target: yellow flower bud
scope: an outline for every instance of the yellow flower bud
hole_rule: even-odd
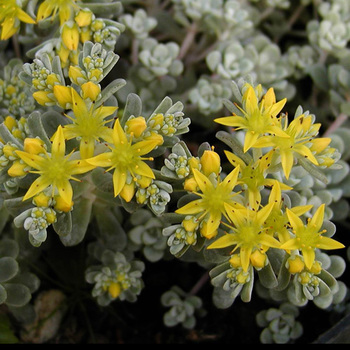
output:
[[[59,77],[57,74],[51,73],[53,74],[49,74],[46,79],[46,83],[48,86],[52,86],[52,87],[58,84],[61,84]]]
[[[89,71],[89,77],[91,81],[96,81],[100,80],[101,77],[103,73],[101,69],[96,68]]]
[[[74,66],[70,65],[68,73],[70,80],[74,83],[78,85],[80,85],[79,81],[78,79],[80,78],[85,80],[86,78],[84,74],[82,69],[80,67],[76,66]]]
[[[20,162],[21,161],[14,161],[12,165],[8,170],[8,175],[12,177],[18,177],[25,176],[27,173],[24,169],[28,168],[28,165]]]
[[[17,124],[16,119],[11,116],[7,116],[4,121],[4,125],[11,131]]]
[[[108,292],[113,299],[117,298],[120,294],[122,290],[121,291],[121,287],[119,283],[112,282],[109,286],[108,288]]]
[[[220,157],[216,152],[208,150],[206,150],[200,159],[200,163],[202,167],[202,172],[208,177],[211,173],[215,173],[217,176],[219,173],[221,168],[220,165]]]
[[[150,186],[150,185],[152,182],[152,178],[144,176],[141,176],[141,177],[137,179],[137,181],[138,185],[142,188],[146,188],[146,187]]]
[[[62,65],[63,68],[67,66],[68,60],[70,54],[70,50],[65,47],[65,46],[61,44],[56,50],[57,54],[59,57],[61,61]]]
[[[48,210],[50,211],[45,212],[45,218],[48,223],[51,224],[57,221],[56,213],[52,210]]]
[[[45,152],[44,143],[44,141],[38,138],[26,138],[24,141],[24,151],[33,154],[39,154]]]
[[[193,192],[197,190],[198,186],[198,185],[194,177],[193,176],[188,178],[184,181],[184,189],[189,192]]]
[[[38,195],[34,196],[33,200],[34,204],[38,207],[49,207],[51,197],[48,196],[42,192],[41,191]]]
[[[239,255],[237,254],[233,254],[230,259],[229,262],[232,267],[235,268],[241,267],[241,259]]]
[[[190,165],[191,170],[194,169],[195,169],[199,170],[200,166],[200,161],[199,159],[195,157],[191,157],[188,161],[189,167]]]
[[[88,98],[92,101],[96,101],[97,98],[101,91],[101,90],[100,86],[90,81],[86,83],[85,83],[81,86],[83,94],[83,99],[87,99]]]
[[[67,212],[71,211],[73,206],[73,200],[71,203],[67,203],[67,202],[63,200],[61,196],[55,196],[54,198],[55,202],[54,209],[58,211]]]
[[[317,274],[321,273],[322,269],[322,264],[318,261],[314,261],[313,266],[312,264],[311,269],[309,269],[310,272],[317,275]]]
[[[196,241],[196,237],[193,233],[193,235],[186,235],[186,243],[189,245],[193,245]]]
[[[89,28],[81,28],[80,35],[80,41],[81,43],[85,43],[87,41],[91,41],[92,36],[91,32]]]
[[[73,88],[69,87],[60,85],[55,85],[53,89],[54,95],[57,100],[58,104],[63,108],[65,109],[67,104],[71,104],[72,102],[72,94],[71,89]]]
[[[193,232],[197,230],[199,223],[198,219],[194,216],[186,216],[184,220],[182,222],[183,227],[184,227],[187,232]]]
[[[4,154],[6,158],[14,157],[17,158],[17,154],[16,156],[15,152],[17,149],[17,148],[9,144],[5,144],[7,145],[4,145],[3,150],[2,148],[3,154]]]
[[[266,263],[267,259],[267,255],[259,250],[255,250],[251,255],[250,257],[250,261],[253,267],[260,269],[264,267]]]
[[[90,25],[92,21],[93,15],[93,13],[88,9],[81,9],[77,14],[75,17],[75,22],[79,25],[77,26],[82,27]]]
[[[122,198],[127,202],[130,202],[133,197],[135,193],[135,186],[133,182],[129,184],[125,184],[120,193],[119,193]]]
[[[304,269],[305,265],[303,259],[298,255],[290,257],[289,257],[287,261],[287,264],[289,272],[292,274],[300,273]]]
[[[249,277],[249,274],[243,271],[238,274],[237,274],[236,278],[237,282],[241,284],[245,284],[247,281]]]
[[[214,231],[208,231],[208,225],[206,221],[202,221],[200,232],[202,236],[208,239],[210,239],[216,236],[218,232],[216,228]]]
[[[44,106],[48,103],[51,104],[54,102],[50,96],[48,95],[53,94],[49,91],[38,91],[33,93],[33,97],[39,104]]]
[[[63,26],[61,36],[64,44],[68,50],[72,50],[73,51],[77,50],[79,42],[79,30],[78,25],[74,23],[73,25],[65,24]]]
[[[311,280],[311,274],[306,272],[304,272],[299,275],[299,280],[301,284],[308,284]]]
[[[147,127],[146,121],[144,117],[140,116],[139,117],[133,118],[128,120],[126,123],[127,130],[129,134],[133,133],[136,138],[140,137]]]

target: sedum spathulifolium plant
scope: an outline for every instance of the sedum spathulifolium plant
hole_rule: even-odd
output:
[[[203,311],[210,309],[201,298],[201,291],[209,292],[213,308],[234,310],[238,298],[249,306],[253,298],[260,298],[266,305],[265,310],[252,310],[257,317],[257,327],[264,327],[260,340],[264,343],[296,342],[303,334],[302,316],[310,302],[325,313],[345,301],[348,286],[343,279],[346,263],[342,253],[348,242],[339,227],[346,227],[350,212],[349,153],[350,73],[348,44],[350,40],[350,7],[346,1],[224,0],[217,1],[187,0],[158,1],[0,0],[0,58],[2,69],[0,73],[0,303],[22,323],[30,322],[38,311],[32,305],[42,285],[60,289],[76,302],[76,287],[85,301],[92,298],[102,311],[134,303],[141,312],[148,302],[142,295],[158,296],[159,318],[165,326],[192,329],[205,319]]]

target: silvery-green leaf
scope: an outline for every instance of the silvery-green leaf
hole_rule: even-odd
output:
[[[73,213],[70,212],[66,213],[57,213],[57,221],[54,223],[52,225],[56,233],[60,236],[65,236],[70,234],[72,229],[72,214]]]
[[[5,238],[3,238],[0,242],[0,257],[10,257],[14,259],[18,256],[19,251],[19,247],[16,241],[11,239]]]
[[[0,284],[0,305],[2,304],[6,301],[7,297],[7,293],[5,288]]]
[[[31,294],[29,288],[21,284],[10,283],[4,284],[7,294],[6,304],[10,306],[20,307],[23,306],[29,302],[31,298]]]
[[[259,280],[263,286],[270,289],[271,288],[275,288],[278,284],[278,282],[275,274],[271,266],[271,264],[269,264],[265,266],[265,267],[258,271]]]
[[[2,283],[10,280],[14,277],[15,277],[19,270],[19,267],[17,261],[11,257],[1,257],[0,260],[0,283]]]
[[[96,107],[98,107],[103,104],[120,89],[124,86],[126,85],[126,81],[123,79],[118,79],[114,80],[102,90],[101,94],[101,98],[96,101]]]

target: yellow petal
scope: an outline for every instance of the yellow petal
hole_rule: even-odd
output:
[[[43,177],[38,177],[31,185],[23,198],[23,202],[24,201],[34,196],[47,188],[47,187],[52,184],[47,180],[45,181]]]
[[[45,161],[46,160],[42,157],[34,154],[32,154],[22,151],[16,151],[16,153],[26,164],[35,169],[40,170],[43,165],[44,165]]]
[[[213,188],[213,185],[209,179],[203,174],[196,169],[193,169],[193,173],[196,181],[201,191],[204,193],[209,190]]]
[[[31,18],[27,13],[22,10],[23,9],[18,8],[18,11],[17,9],[16,14],[17,18],[23,22],[31,24],[33,24],[37,22]]]
[[[226,150],[224,150],[224,152],[229,162],[235,167],[237,167],[238,164],[243,170],[246,166],[246,165],[244,161],[236,155],[233,153]]]
[[[64,202],[68,205],[69,205],[72,203],[73,191],[72,187],[69,181],[67,180],[68,181],[63,181],[60,183],[56,183],[56,186],[58,190],[59,194]]]
[[[125,133],[122,127],[121,127],[119,119],[116,119],[113,129],[113,141],[115,145],[122,144],[126,144],[128,141]]]
[[[59,125],[56,132],[53,137],[52,140],[52,149],[51,147],[52,158],[57,157],[59,158],[64,157],[66,148],[64,135],[62,126],[60,125]]]
[[[225,234],[225,235],[219,238],[214,242],[207,247],[207,249],[216,249],[225,248],[233,245],[237,243],[237,242],[236,238],[234,234]]]
[[[111,167],[112,165],[112,161],[113,153],[111,152],[105,152],[107,153],[103,153],[91,158],[84,160],[88,163],[94,166],[105,167]]]
[[[145,162],[141,161],[139,161],[136,166],[135,169],[132,169],[135,173],[136,174],[150,178],[154,179],[155,177],[155,176],[152,170]]]
[[[115,197],[119,195],[119,194],[123,188],[126,182],[126,176],[127,178],[126,170],[124,169],[119,169],[117,168],[114,170],[113,177],[114,195]]]
[[[197,214],[202,212],[206,209],[203,205],[203,203],[202,199],[200,199],[192,201],[178,209],[175,212],[179,214]]]
[[[294,212],[287,208],[286,211],[289,221],[293,229],[296,230],[296,229],[304,227],[304,223],[303,222]]]

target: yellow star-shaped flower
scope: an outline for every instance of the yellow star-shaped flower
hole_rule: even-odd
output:
[[[152,158],[144,158],[143,156],[147,154],[163,142],[163,137],[159,136],[133,143],[133,135],[127,135],[124,131],[120,124],[119,119],[117,119],[113,128],[112,139],[112,143],[108,145],[110,151],[98,155],[92,158],[85,160],[90,164],[96,167],[108,167],[107,171],[114,169],[113,175],[114,195],[118,197],[119,193],[126,201],[130,201],[134,195],[136,182],[142,187],[151,182],[155,177],[152,170],[145,160],[152,160]],[[128,181],[131,177],[131,182]],[[142,182],[140,178],[144,180]]]
[[[20,22],[26,22],[24,23],[34,24],[35,22],[26,12],[22,10],[21,6],[18,5],[16,0],[0,0],[0,17],[1,35],[0,40],[6,40],[13,36],[19,29],[20,25]]]
[[[321,124],[313,124],[311,116],[300,115],[296,118],[287,126],[287,120],[284,127],[284,132],[290,137],[286,138],[278,135],[271,136],[273,135],[263,137],[255,143],[254,147],[260,148],[267,147],[273,147],[280,153],[282,168],[287,179],[288,179],[294,163],[295,153],[296,153],[306,158],[315,165],[318,165],[318,161],[310,149],[312,145],[312,139],[317,134]],[[325,143],[329,143],[327,138]]]
[[[282,183],[275,179],[267,177],[269,167],[270,167],[274,153],[273,149],[266,154],[261,156],[257,161],[246,164],[243,160],[233,153],[228,151],[224,151],[230,163],[234,166],[240,165],[240,175],[238,181],[245,191],[248,201],[248,205],[253,208],[258,208],[260,204],[261,200],[261,190],[266,186],[271,187],[278,182],[281,190],[291,190],[292,188]]]
[[[66,115],[72,122],[72,124],[66,124],[63,129],[64,135],[66,139],[80,138],[80,150],[81,158],[85,159],[93,156],[96,141],[102,139],[108,142],[112,142],[112,130],[104,124],[110,121],[105,119],[106,117],[112,115],[117,109],[117,107],[102,106],[95,108],[93,103],[89,102],[89,103],[78,95],[75,89],[71,88],[72,104],[72,108],[74,115],[73,117]],[[56,86],[55,89],[56,96],[58,89],[67,89],[66,87]],[[90,84],[95,85],[95,84],[88,82],[86,85]]]
[[[266,226],[265,222],[269,216],[273,207],[273,203],[270,203],[258,210],[254,210],[246,207],[246,212],[238,211],[230,205],[225,204],[225,210],[233,226],[227,225],[233,233],[227,233],[208,246],[208,249],[218,249],[231,246],[235,246],[232,253],[239,249],[239,253],[241,260],[241,265],[244,271],[248,271],[250,264],[251,258],[255,256],[256,251],[264,252],[269,248],[279,248],[281,243],[270,235],[266,233]]]
[[[237,106],[242,113],[242,116],[236,115],[215,119],[214,121],[220,124],[233,127],[237,130],[246,130],[244,145],[244,152],[246,152],[255,145],[256,141],[264,134],[271,134],[278,135],[281,137],[288,137],[278,124],[277,116],[285,105],[286,99],[276,102],[276,99],[273,88],[270,88],[259,102],[254,89],[250,84],[247,84],[247,88],[242,99],[242,107]]]
[[[322,235],[325,231],[320,231],[323,224],[325,204],[322,204],[317,210],[311,220],[308,221],[307,226],[293,211],[286,209],[290,224],[290,225],[295,236],[281,245],[280,249],[291,250],[300,250],[304,258],[305,264],[308,269],[310,270],[315,260],[315,248],[327,250],[339,249],[344,248],[344,245],[333,239]]]
[[[44,0],[40,5],[38,9],[37,17],[37,21],[42,20],[50,16],[54,17],[58,11],[61,26],[66,22],[72,18],[75,11],[79,9],[79,7],[76,3],[76,0]]]
[[[201,198],[195,200],[176,210],[176,213],[183,214],[201,214],[197,221],[202,221],[201,234],[207,238],[211,238],[215,236],[223,215],[225,215],[225,204],[229,204],[237,208],[239,207],[243,208],[243,206],[239,206],[239,204],[234,202],[234,197],[238,194],[232,191],[237,184],[237,179],[239,171],[239,166],[238,166],[226,176],[224,180],[216,182],[217,184],[212,183],[210,179],[202,173],[196,169],[193,169],[194,178],[202,193],[193,192]]]
[[[44,148],[42,153],[36,154],[23,151],[16,151],[17,154],[23,162],[37,170],[29,171],[33,173],[40,175],[31,185],[22,200],[26,200],[43,191],[50,186],[52,186],[52,197],[54,197],[57,190],[59,195],[68,206],[72,206],[73,190],[70,181],[71,179],[79,181],[74,175],[85,173],[95,168],[82,159],[70,160],[69,161],[70,155],[65,155],[66,148],[62,126],[59,126],[52,140],[52,144],[51,153],[48,153]]]

